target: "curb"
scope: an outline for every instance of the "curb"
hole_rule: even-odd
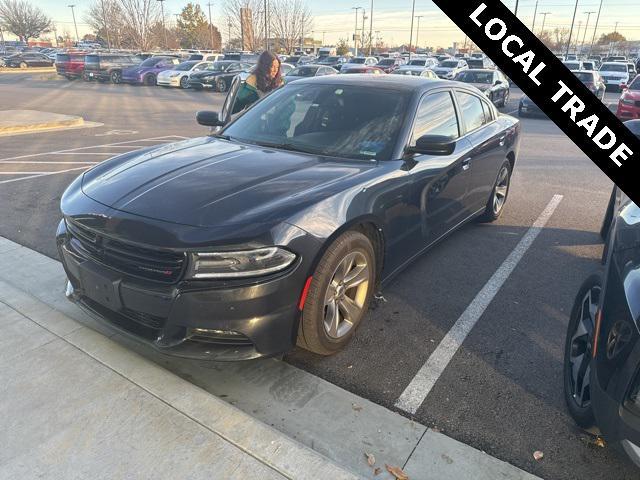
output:
[[[43,130],[47,130],[82,126],[85,123],[83,117],[66,115],[55,114],[43,112],[24,110],[7,110],[5,111],[0,111],[0,116],[3,120],[0,121],[0,135],[9,133],[32,132]],[[27,117],[40,117],[40,120],[32,120]]]
[[[51,68],[47,67],[46,68],[42,67],[42,68],[39,67],[23,69],[18,68],[0,67],[0,74],[18,74],[23,73],[21,74],[30,73],[55,73],[56,71],[55,67]]]

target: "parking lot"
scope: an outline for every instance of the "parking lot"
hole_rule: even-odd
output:
[[[468,225],[418,259],[384,290],[346,351],[324,359],[298,349],[285,356],[285,361],[350,391],[411,418],[545,479],[572,479],[590,476],[620,479],[637,478],[637,472],[623,454],[594,445],[594,437],[576,427],[566,411],[562,393],[562,356],[568,315],[581,281],[599,268],[602,246],[598,231],[613,184],[548,119],[523,119],[522,149],[515,170],[507,210],[497,223]],[[220,94],[184,90],[67,81],[51,75],[24,73],[0,76],[3,107],[78,115],[98,124],[87,128],[0,137],[0,200],[4,204],[0,235],[56,259],[54,232],[60,217],[58,204],[65,187],[81,172],[112,156],[161,143],[168,143],[207,134],[207,129],[196,124],[195,111],[220,108],[224,97]],[[473,317],[472,327],[446,368],[425,380],[418,373],[457,321],[478,305],[487,306]],[[422,394],[415,410],[408,410],[400,400],[409,384]],[[516,87],[503,113],[515,113],[521,93]],[[619,94],[607,93],[605,103],[616,104]],[[531,454],[543,450],[545,458],[537,463]],[[521,240],[527,235],[533,241],[523,247]]]

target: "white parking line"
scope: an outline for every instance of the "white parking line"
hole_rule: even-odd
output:
[[[512,115],[518,112],[519,110],[520,109],[516,109],[512,111],[505,113],[508,115]]]
[[[10,183],[25,180],[46,176],[64,173],[85,169],[89,168],[89,166],[78,167],[59,171],[42,173],[43,174],[34,174],[31,171],[29,176],[22,177],[14,179],[11,179],[0,181],[0,184]]]
[[[76,161],[7,161],[3,164],[34,164],[41,165],[52,164],[56,165],[73,164],[87,164],[91,165],[96,164],[101,162]]]
[[[563,195],[554,195],[545,209],[506,259],[468,306],[397,400],[394,406],[411,414],[416,413],[455,354],[486,309],[549,220],[562,200]]]

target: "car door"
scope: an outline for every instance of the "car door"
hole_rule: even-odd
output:
[[[421,99],[415,118],[410,145],[414,145],[418,138],[424,135],[441,135],[453,139],[459,139],[454,152],[450,155],[416,155],[406,163],[412,183],[410,204],[415,208],[415,229],[419,234],[420,241],[423,246],[430,244],[464,220],[470,213],[465,204],[468,181],[467,163],[472,146],[466,139],[460,139],[462,127],[451,90],[444,89],[427,94]]]
[[[500,167],[506,158],[504,147],[506,137],[502,125],[497,121],[497,114],[494,106],[485,99],[470,91],[457,89],[455,95],[463,122],[463,134],[472,146],[467,166],[469,178],[467,194],[465,202],[470,212],[477,212],[485,207],[493,188]]]

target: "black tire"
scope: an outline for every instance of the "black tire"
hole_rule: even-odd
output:
[[[509,91],[507,91],[502,98],[501,103],[501,107],[505,107],[509,99],[510,93],[509,95]]]
[[[112,71],[110,75],[110,79],[111,83],[115,84],[119,84],[122,83],[122,75],[121,71],[115,70],[113,71]]]
[[[610,199],[608,204],[600,231],[600,236],[602,240],[606,242],[608,238],[611,227],[613,221],[616,197],[616,189],[615,186],[611,194]]]
[[[583,306],[590,291],[592,296],[597,296],[594,301],[598,302],[601,291],[602,280],[599,275],[595,274],[589,277],[582,285],[575,299],[568,325],[565,344],[563,372],[564,382],[564,397],[569,412],[576,423],[581,427],[587,429],[596,425],[592,406],[590,400],[590,386],[585,387],[584,393],[588,387],[589,399],[582,397],[578,400],[574,394],[575,390],[573,372],[572,356],[579,352],[581,348],[585,348],[584,354],[590,370],[591,362],[591,345],[593,341],[593,329],[590,336],[583,340],[580,336],[576,337],[583,312]],[[585,339],[587,343],[583,345]]]
[[[183,76],[180,80],[180,88],[185,89],[189,88],[188,87],[188,83],[189,79],[187,76]]]
[[[216,81],[216,90],[221,93],[222,93],[226,92],[227,88],[227,84],[223,79],[219,79],[217,80]]]
[[[490,196],[487,202],[484,213],[477,219],[481,222],[492,222],[497,220],[501,215],[509,195],[512,170],[511,163],[506,159],[499,170]],[[496,200],[496,197],[501,197],[501,201]],[[506,171],[506,176],[504,179],[503,177]]]
[[[143,84],[146,86],[155,86],[156,84],[156,75],[151,73],[146,75],[145,76],[143,79]]]
[[[519,107],[518,112],[518,116],[521,118],[526,118],[526,116],[523,112],[522,107]]]
[[[328,248],[317,265],[305,303],[298,331],[297,343],[300,347],[320,355],[331,355],[341,350],[348,344],[367,312],[373,295],[376,283],[376,258],[372,243],[366,235],[357,231],[347,231],[336,239]],[[352,322],[343,323],[341,328],[347,328],[344,334],[340,334],[336,323],[336,335],[332,337],[327,330],[326,323],[329,310],[326,304],[328,291],[331,287],[336,292],[333,298],[338,299],[342,292],[342,297],[354,295],[360,304],[358,314],[352,318]],[[349,257],[355,255],[364,261],[360,264],[353,264],[353,270],[348,269],[348,273],[354,272],[359,268],[367,268],[366,276],[368,280],[350,289],[342,286],[342,282],[335,283],[338,273],[338,267],[342,268]],[[345,312],[337,305],[342,304],[342,300],[333,300],[333,310],[337,312]],[[337,319],[341,313],[337,313]]]

